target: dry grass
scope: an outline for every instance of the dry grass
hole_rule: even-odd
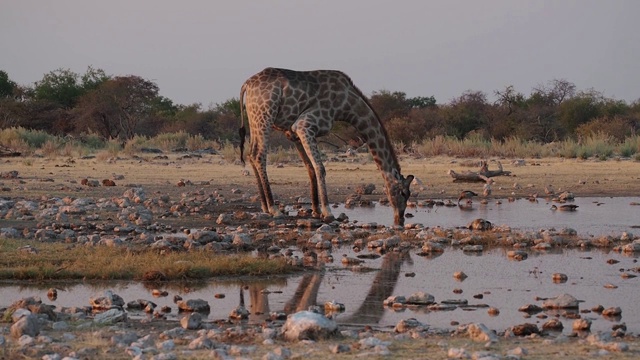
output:
[[[210,278],[216,276],[269,275],[285,274],[295,270],[282,259],[268,259],[256,258],[246,254],[240,255],[217,255],[210,252],[169,252],[164,254],[156,250],[132,250],[128,247],[86,246],[73,246],[61,243],[36,243],[30,244],[39,250],[37,254],[18,251],[19,246],[25,246],[29,242],[7,239],[0,239],[0,279],[25,280],[77,279],[118,280],[142,279],[145,272],[158,271],[164,274],[168,280],[193,280]]]

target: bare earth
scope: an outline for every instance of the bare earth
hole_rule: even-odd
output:
[[[238,164],[230,164],[219,155],[169,154],[166,158],[148,154],[106,160],[70,158],[0,158],[0,174],[16,170],[19,178],[0,178],[0,186],[4,198],[38,198],[42,196],[101,197],[120,196],[127,186],[137,185],[145,188],[148,193],[166,194],[179,197],[181,193],[195,191],[218,192],[238,201],[221,205],[220,213],[242,208],[253,211],[261,207],[255,200],[256,188],[250,165],[245,168]],[[544,194],[544,186],[552,185],[556,191],[569,190],[577,196],[640,196],[640,162],[629,160],[611,160],[605,161],[550,158],[546,159],[524,159],[524,166],[516,166],[512,159],[490,159],[489,169],[496,170],[498,160],[512,176],[494,177],[493,196],[499,198],[528,196],[535,193]],[[579,338],[568,338],[562,341],[548,341],[541,337],[500,339],[498,343],[485,347],[485,343],[475,343],[466,336],[433,335],[416,339],[387,333],[378,333],[379,338],[390,341],[391,358],[446,358],[449,348],[465,348],[469,355],[476,351],[487,351],[504,357],[510,349],[525,348],[528,354],[518,356],[527,359],[567,358],[576,359],[597,356],[604,358],[638,358],[640,354],[640,341],[635,335],[620,339],[629,345],[629,351],[606,351]],[[411,190],[416,199],[456,199],[461,190],[482,191],[483,183],[454,183],[447,172],[450,168],[458,172],[479,170],[479,159],[461,159],[446,157],[423,159],[401,157],[402,174],[414,174],[421,184],[414,185]],[[356,157],[336,157],[334,161],[325,162],[330,202],[342,202],[360,184],[374,183],[376,188],[372,199],[377,200],[383,196],[383,181],[375,165],[365,153]],[[278,341],[273,345],[261,345],[263,339],[248,337],[238,342],[243,345],[258,345],[258,349],[246,356],[253,358],[260,358],[280,345],[291,349],[293,357],[315,359],[331,357],[357,358],[367,351],[354,348],[346,354],[332,354],[329,349],[332,344],[356,344],[358,339],[342,338],[311,343],[295,344]],[[301,163],[286,163],[281,166],[269,165],[269,174],[274,194],[282,203],[292,203],[300,196],[308,197],[308,175]],[[149,323],[136,323],[101,329],[99,334],[75,331],[77,346],[95,346],[109,348],[109,337],[123,328],[140,329],[144,334],[177,326],[154,321]],[[116,187],[88,187],[80,184],[82,179],[111,179],[120,174],[124,178],[116,181]],[[127,358],[120,350],[94,355],[98,358]],[[210,351],[196,352],[184,358],[209,358]],[[0,220],[0,227],[15,226],[4,220]],[[49,336],[59,338],[61,334],[47,330]],[[199,226],[212,226],[211,221]],[[182,180],[187,186],[177,186]],[[0,358],[5,358],[2,354],[0,342]]]

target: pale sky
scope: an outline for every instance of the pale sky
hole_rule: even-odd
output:
[[[438,103],[446,103],[468,90],[484,90],[492,100],[494,90],[501,90],[509,85],[528,96],[534,86],[556,79],[565,79],[575,84],[579,90],[594,89],[609,97],[629,102],[640,99],[640,1],[634,0],[479,0],[459,1],[399,0],[393,1],[371,0],[187,0],[179,1],[157,0],[0,0],[0,66],[17,84],[28,85],[41,79],[45,73],[63,67],[83,75],[89,65],[113,75],[137,75],[157,83],[161,94],[180,104],[202,103],[204,107],[236,97],[244,80],[265,67],[280,67],[298,70],[335,69],[345,71],[366,95],[378,90],[403,91],[410,97],[434,95]]]

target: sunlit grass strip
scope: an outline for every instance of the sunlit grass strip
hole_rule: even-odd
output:
[[[151,271],[158,271],[165,275],[168,280],[191,280],[204,279],[219,276],[238,276],[275,275],[295,272],[296,268],[286,264],[285,259],[269,259],[257,258],[247,254],[220,255],[209,252],[172,252],[164,254],[150,250],[132,250],[125,247],[111,247],[99,246],[95,247],[75,246],[59,243],[31,243],[39,252],[35,254],[20,251],[18,248],[27,244],[24,240],[0,239],[0,279],[31,280],[63,280],[70,279],[105,280],[141,280],[144,274]]]

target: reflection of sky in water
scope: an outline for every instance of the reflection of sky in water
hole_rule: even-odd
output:
[[[465,226],[476,218],[482,218],[491,222],[495,225],[506,225],[514,229],[535,231],[541,229],[571,227],[578,231],[578,235],[582,236],[619,235],[625,231],[640,233],[640,229],[634,229],[630,226],[640,226],[640,206],[631,206],[631,202],[640,202],[640,197],[588,197],[578,199],[571,203],[580,206],[576,212],[554,211],[550,210],[552,203],[543,198],[538,199],[538,203],[533,203],[525,199],[521,199],[511,203],[502,198],[502,204],[496,204],[494,200],[485,205],[480,204],[480,199],[474,199],[471,210],[462,210],[457,207],[408,208],[406,213],[411,213],[415,217],[406,219],[406,223],[420,223],[428,227],[434,227],[438,226],[447,228],[459,226]],[[346,209],[341,204],[338,208],[332,209],[335,216],[343,212],[352,220],[357,220],[361,222],[374,222],[385,225],[391,225],[393,221],[392,207],[378,205],[371,208],[358,208]]]
[[[88,306],[89,298],[111,288],[127,302],[138,299],[152,300],[160,306],[171,306],[170,320],[176,318],[176,307],[172,300],[174,294],[179,294],[185,299],[205,299],[211,306],[210,320],[225,319],[238,302],[240,284],[249,285],[244,293],[246,304],[254,313],[250,320],[258,323],[266,317],[255,313],[284,310],[296,293],[320,305],[332,300],[346,304],[346,312],[336,317],[339,322],[353,324],[366,324],[391,328],[400,320],[412,317],[435,328],[452,328],[451,323],[484,322],[490,329],[503,330],[510,326],[527,322],[536,323],[539,327],[549,319],[527,318],[516,309],[525,304],[543,305],[535,297],[551,297],[567,293],[583,301],[579,309],[589,309],[602,304],[605,308],[619,306],[622,310],[622,321],[626,323],[629,332],[640,333],[640,312],[636,312],[637,279],[621,279],[619,269],[637,268],[636,258],[599,251],[562,250],[554,253],[532,253],[527,260],[519,262],[508,260],[505,249],[495,249],[484,252],[481,256],[466,254],[458,250],[448,249],[442,255],[429,258],[418,256],[414,251],[408,256],[365,261],[366,266],[384,270],[362,273],[355,273],[344,269],[338,260],[342,254],[355,255],[348,247],[335,250],[336,262],[328,265],[324,272],[298,275],[287,278],[218,280],[187,286],[175,284],[166,287],[169,297],[155,298],[139,283],[114,283],[102,285],[79,284],[66,286],[61,284],[41,284],[37,287],[0,284],[0,308],[20,298],[28,296],[40,296],[44,302],[61,306]],[[467,299],[470,304],[486,304],[500,309],[500,316],[490,317],[485,307],[470,311],[461,310],[430,312],[424,309],[406,310],[399,312],[384,308],[381,303],[388,294],[408,296],[419,290],[432,294],[437,302],[449,299]],[[614,323],[595,313],[581,314],[593,320],[592,331],[609,330]],[[550,277],[556,272],[565,273],[569,279],[565,284],[554,284]],[[45,297],[49,286],[59,287],[58,299],[52,302]],[[455,271],[463,271],[469,276],[463,283],[452,278]],[[573,320],[563,320],[566,334],[570,332]],[[606,283],[616,284],[618,289],[604,289]],[[618,264],[610,265],[605,261],[612,258],[619,260]],[[224,299],[213,298],[216,293],[226,294]],[[416,277],[405,277],[407,272],[414,272]],[[462,294],[454,294],[453,289],[462,289]],[[483,299],[474,299],[476,294],[483,294]],[[315,285],[318,294],[312,293]],[[266,288],[270,293],[260,292]],[[363,302],[366,297],[370,302]]]

